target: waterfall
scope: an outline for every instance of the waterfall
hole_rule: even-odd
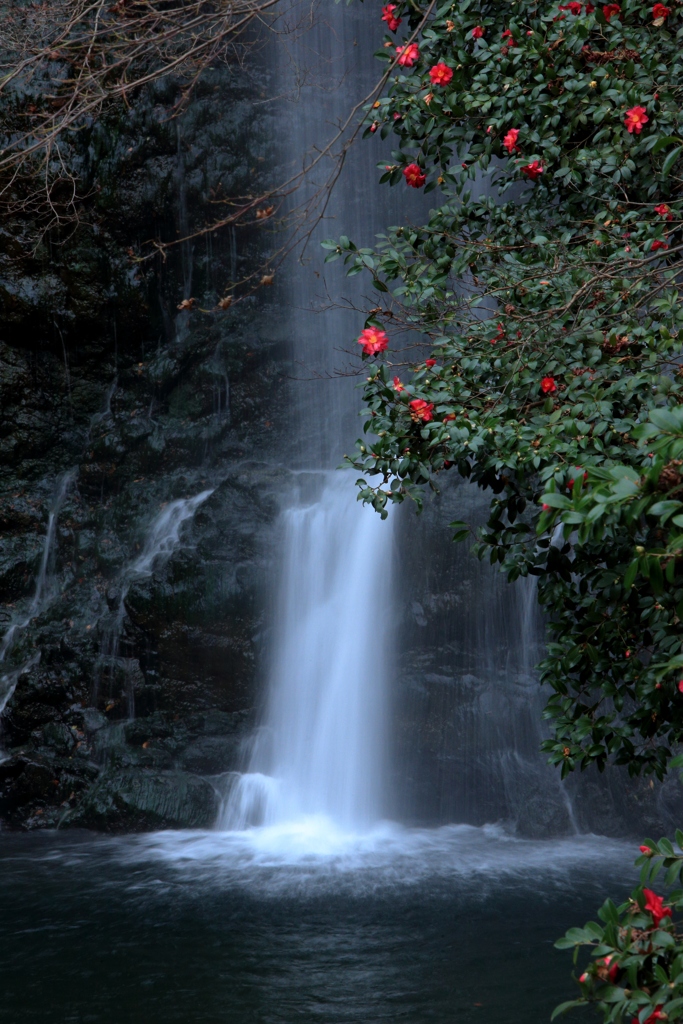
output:
[[[117,667],[123,669],[125,680],[124,688],[128,717],[133,718],[135,714],[135,700],[130,671],[130,659],[122,658],[119,651],[121,633],[126,615],[125,601],[132,584],[136,579],[151,575],[155,568],[168,559],[178,544],[182,525],[194,515],[198,507],[213,493],[213,489],[207,489],[190,498],[175,500],[166,504],[150,525],[140,554],[123,569],[120,579],[117,604],[114,612],[104,629],[96,671],[91,705],[97,706],[104,670],[108,669],[111,677]]]
[[[69,489],[76,477],[77,469],[71,469],[58,478],[50,507],[42,554],[33,596],[26,615],[9,626],[0,642],[0,664],[6,661],[18,635],[26,626],[50,604],[54,596],[50,578],[50,571],[54,553],[56,533],[59,514]],[[0,673],[0,717],[4,711],[15,690],[20,677],[40,661],[40,651],[30,656],[26,662],[12,670]],[[0,760],[4,759],[0,748]]]
[[[0,642],[0,663],[4,662],[14,643],[17,633],[24,629],[34,617],[38,615],[50,602],[53,596],[49,584],[49,575],[51,560],[53,553],[58,516],[67,493],[76,476],[76,469],[71,469],[58,478],[49,513],[48,522],[39,569],[37,576],[34,594],[25,617],[11,624]]]
[[[284,564],[277,607],[276,630],[265,721],[255,738],[248,772],[236,779],[222,815],[221,827],[238,829],[260,824],[280,824],[318,816],[346,829],[361,830],[382,818],[385,749],[384,732],[387,716],[387,676],[392,532],[391,520],[384,522],[370,509],[358,507],[351,479],[341,474],[325,474],[322,494],[316,502],[291,506],[283,515]]]
[[[542,631],[533,579],[509,586],[495,568],[478,562],[464,546],[455,548],[447,525],[452,519],[485,522],[488,499],[471,484],[443,473],[439,499],[427,498],[425,515],[417,521],[406,504],[385,521],[354,503],[354,478],[342,473],[335,482],[329,475],[318,502],[292,505],[284,514],[281,581],[266,705],[244,775],[234,778],[218,823],[223,830],[243,830],[257,825],[280,826],[318,816],[352,832],[384,817],[427,827],[456,821],[477,825],[503,821],[527,834],[560,834],[573,830],[570,798],[540,752],[542,695],[534,669],[542,649]],[[304,258],[284,265],[276,278],[278,328],[291,348],[297,379],[289,384],[290,448],[281,455],[288,465],[318,473],[339,462],[361,432],[357,388],[368,371],[357,363],[357,338],[371,291],[367,278],[347,278],[341,261],[324,265],[316,243],[344,233],[360,246],[371,246],[388,224],[425,222],[432,199],[406,187],[378,188],[376,162],[388,156],[392,142],[376,135],[349,148],[322,222],[313,226]],[[295,169],[321,147],[355,104],[370,93],[381,73],[372,53],[380,36],[378,13],[357,5],[330,4],[305,28],[277,41],[278,87],[288,106],[280,152],[283,166]],[[424,356],[423,338],[396,330],[388,316],[388,358],[402,376]],[[338,142],[282,212],[314,207],[344,142]],[[401,622],[388,705],[387,622],[395,618]],[[401,563],[394,587],[389,584],[394,543]]]

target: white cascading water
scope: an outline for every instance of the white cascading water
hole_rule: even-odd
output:
[[[152,521],[140,554],[125,567],[120,578],[120,590],[117,608],[103,634],[91,701],[93,706],[97,706],[104,668],[108,668],[110,672],[121,662],[126,678],[126,698],[129,718],[135,718],[135,695],[128,671],[128,660],[119,657],[119,644],[126,612],[125,601],[132,583],[141,577],[151,575],[155,568],[169,558],[179,542],[181,529],[184,523],[193,517],[199,506],[213,493],[213,489],[207,489],[192,497],[170,501]]]
[[[32,620],[48,607],[55,595],[50,581],[50,566],[55,546],[58,517],[67,494],[77,475],[77,469],[71,469],[58,478],[48,517],[48,523],[41,560],[36,580],[35,591],[26,615],[10,625],[0,641],[0,666],[4,662],[11,651],[18,635]],[[0,671],[0,717],[12,697],[21,676],[39,662],[41,655],[39,651],[29,657],[25,663],[9,671]],[[0,747],[0,762],[6,758]]]
[[[284,514],[283,565],[267,708],[263,725],[255,738],[248,772],[235,780],[222,815],[220,827],[230,829],[311,821],[353,831],[364,830],[383,817],[384,733],[387,717],[387,677],[392,532],[391,520],[383,522],[373,510],[358,505],[352,479],[345,473],[328,475],[318,502],[290,507]]]

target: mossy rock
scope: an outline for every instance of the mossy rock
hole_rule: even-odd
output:
[[[148,831],[165,828],[209,828],[215,820],[218,807],[218,797],[210,783],[205,778],[178,771],[163,771],[155,772],[132,770],[104,773],[64,824],[73,825],[110,832]]]

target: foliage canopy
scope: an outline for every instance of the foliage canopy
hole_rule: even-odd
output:
[[[397,64],[387,94],[368,111],[368,131],[398,137],[390,162],[381,164],[381,181],[434,190],[441,200],[423,227],[393,227],[375,249],[359,249],[347,237],[325,243],[329,259],[344,258],[350,274],[368,273],[384,302],[364,323],[392,335],[388,349],[372,345],[364,394],[368,418],[351,463],[361,472],[360,497],[385,515],[387,503],[415,499],[450,468],[491,493],[489,521],[477,537],[476,551],[514,578],[536,575],[539,599],[548,614],[550,640],[540,676],[553,690],[545,712],[554,732],[544,747],[563,772],[612,762],[663,778],[683,737],[683,647],[683,371],[680,367],[683,320],[679,291],[683,169],[683,60],[680,9],[630,0],[594,9],[591,4],[465,2],[436,5],[417,0],[392,6],[391,17],[402,18],[418,51]],[[396,376],[398,330],[420,331],[433,358],[409,365],[409,376]],[[396,61],[395,41],[389,33],[377,57]],[[455,523],[456,539],[471,535],[466,523]]]

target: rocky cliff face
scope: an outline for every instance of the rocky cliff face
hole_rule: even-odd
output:
[[[0,501],[0,637],[5,636],[0,672],[4,760],[0,765],[0,816],[11,826],[27,828],[71,824],[117,829],[210,824],[215,815],[219,788],[213,778],[237,766],[254,699],[263,594],[272,560],[273,522],[287,478],[273,457],[282,423],[281,383],[288,356],[262,293],[223,311],[215,308],[227,285],[249,274],[267,255],[267,241],[254,228],[195,238],[150,259],[149,239],[181,239],[226,209],[220,201],[252,194],[267,173],[268,115],[254,116],[254,84],[245,73],[223,69],[207,76],[188,111],[174,118],[174,86],[157,87],[94,129],[78,154],[89,188],[78,227],[34,241],[36,224],[19,218],[0,234],[0,462],[3,480]],[[165,511],[206,491],[211,492],[175,530],[162,537]]]

